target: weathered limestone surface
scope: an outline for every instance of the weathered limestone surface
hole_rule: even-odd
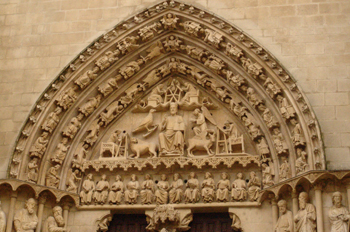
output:
[[[344,169],[350,166],[349,145],[350,124],[348,120],[350,111],[349,100],[349,72],[350,54],[349,31],[350,3],[346,1],[293,1],[289,0],[275,1],[221,1],[209,0],[205,1],[187,1],[211,11],[228,20],[241,28],[269,50],[292,74],[308,97],[321,125],[325,142],[328,165],[328,169]],[[109,28],[127,17],[148,6],[153,5],[156,1],[107,0],[102,2],[78,0],[73,4],[69,1],[36,1],[6,0],[0,3],[1,46],[0,63],[0,177],[5,177],[10,153],[20,127],[36,100],[50,82],[66,64],[93,40]]]

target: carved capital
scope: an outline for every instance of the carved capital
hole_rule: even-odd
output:
[[[342,183],[347,187],[345,188],[350,189],[350,178],[346,178],[342,180]]]
[[[322,182],[316,182],[313,186],[315,190],[321,190],[321,192],[326,185],[326,183]]]
[[[11,193],[10,197],[13,198],[17,198],[18,194],[17,191],[11,191]]]
[[[106,214],[108,215],[103,216],[100,218],[96,220],[97,228],[96,232],[103,232],[108,231],[109,224],[113,217],[111,214]]]
[[[48,196],[46,195],[48,194],[44,193],[40,195],[38,199],[38,203],[41,204],[45,204]]]
[[[268,196],[270,200],[271,205],[276,206],[277,204],[278,196],[274,196],[276,195],[272,193],[271,192]]]
[[[178,231],[186,231],[190,229],[189,224],[193,219],[192,211],[189,209],[181,209],[175,210],[173,206],[169,205],[159,205],[152,211],[146,211],[145,213],[148,219],[149,225],[145,228],[149,231],[160,231],[163,229],[173,232]]]
[[[297,190],[295,189],[293,189],[291,194],[292,198],[298,198],[298,194],[299,195]]]
[[[239,217],[238,217],[236,213],[234,213],[235,208],[230,208],[228,209],[231,220],[232,218],[232,222],[231,226],[234,231],[243,231],[243,229],[241,225],[241,221]]]

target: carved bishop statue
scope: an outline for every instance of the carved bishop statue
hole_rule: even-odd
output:
[[[308,193],[304,192],[301,192],[299,196],[299,210],[295,216],[294,219],[296,232],[316,232],[316,211],[315,206],[307,202],[309,201]]]
[[[278,220],[276,225],[275,226],[274,232],[294,232],[293,217],[293,216],[292,212],[287,209],[287,203],[285,200],[281,200],[276,204],[278,204],[280,215],[281,215]]]

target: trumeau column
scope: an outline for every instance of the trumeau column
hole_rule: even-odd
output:
[[[292,205],[293,215],[295,215],[298,211],[298,194],[295,188],[294,190],[293,188],[292,193]]]
[[[6,232],[11,232],[12,230],[14,214],[15,206],[17,198],[17,193],[16,191],[12,191],[11,195],[10,206],[8,215],[7,222]]]
[[[349,178],[344,181],[343,182],[346,186],[347,191],[347,195],[348,209],[350,209],[350,178]]]
[[[273,225],[277,225],[276,224],[278,220],[278,210],[276,197],[272,194],[269,196],[271,200],[272,212]]]
[[[318,183],[319,184],[316,184],[314,188],[315,190],[316,207],[317,223],[317,231],[319,232],[323,232],[323,212],[322,195],[322,184]]]
[[[47,198],[46,194],[44,194],[40,196],[38,202],[39,200],[38,211],[38,223],[35,231],[38,232],[40,232],[41,231],[42,223],[43,212],[45,203]]]
[[[65,224],[65,228],[67,228],[69,212],[70,206],[68,202],[64,202],[63,205],[63,215]]]

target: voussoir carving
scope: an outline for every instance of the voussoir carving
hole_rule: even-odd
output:
[[[234,207],[260,207],[268,191],[285,191],[286,187],[275,187],[286,182],[295,190],[300,183],[295,178],[300,178],[312,171],[325,168],[321,131],[312,109],[294,80],[275,58],[241,30],[212,14],[194,6],[173,1],[164,1],[124,21],[97,39],[63,70],[38,101],[19,134],[8,173],[13,178],[60,193],[56,205],[63,196],[76,196],[78,210],[116,210],[145,211],[149,221],[147,229],[151,231],[187,231],[192,220],[192,207],[225,211],[229,206],[233,230],[242,231],[241,220],[235,213]],[[42,218],[42,212],[35,213],[36,200],[30,198],[25,207],[14,215],[14,230],[32,232],[37,229],[48,231],[68,231],[66,217],[69,208],[53,207],[53,216]],[[292,216],[285,201],[279,201],[280,218],[274,214],[275,231],[293,231],[308,232],[316,231],[316,209],[308,200],[307,193],[301,192],[299,198],[300,210]],[[334,231],[346,231],[349,218],[348,212],[341,207],[341,196],[335,194],[329,216]],[[107,214],[98,221],[98,231],[107,231],[113,216]]]

